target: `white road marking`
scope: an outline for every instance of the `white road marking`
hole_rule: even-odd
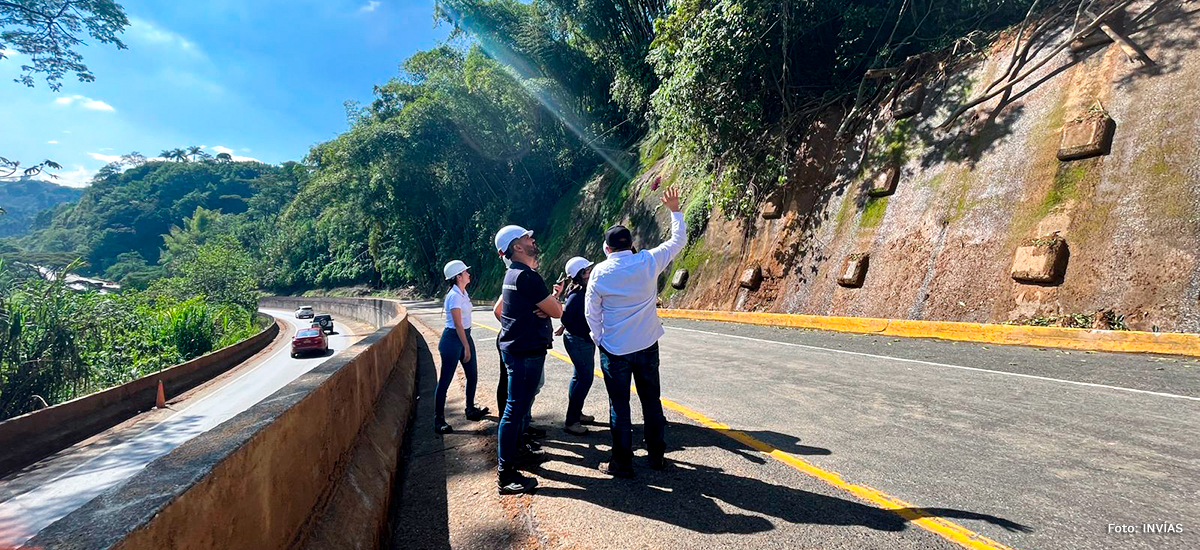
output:
[[[789,346],[851,355],[956,369],[1025,378],[1083,386],[1100,388],[1195,401],[1200,401],[1200,397],[1189,396],[1100,384],[1074,381],[1019,373],[1015,373],[911,359],[858,352],[771,340],[692,329],[663,325],[666,329],[733,338],[751,341]]]

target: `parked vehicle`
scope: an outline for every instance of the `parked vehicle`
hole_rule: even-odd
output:
[[[323,332],[327,334],[332,334],[334,331],[334,324],[331,315],[327,314],[321,314],[315,316],[313,319],[314,325],[318,325]]]
[[[300,319],[309,318],[309,319],[313,318],[315,314],[311,306],[300,306],[295,312],[295,318]]]
[[[292,340],[292,347],[291,356],[295,358],[304,353],[317,352],[323,354],[329,351],[327,338],[323,331],[317,328],[311,328],[298,330]]]

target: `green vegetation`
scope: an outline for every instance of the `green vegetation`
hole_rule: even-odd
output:
[[[201,272],[209,266],[193,263],[166,280],[177,283],[156,291],[132,292],[119,295],[74,291],[66,284],[63,269],[55,280],[47,280],[31,272],[17,273],[0,263],[0,420],[40,408],[43,403],[51,405],[132,380],[249,337],[262,328],[254,319],[253,310],[243,305],[219,302],[191,290],[204,281],[212,282],[218,275]]]
[[[859,221],[860,228],[872,228],[877,227],[884,217],[889,199],[889,197],[870,197],[867,201]]]
[[[279,269],[265,269],[274,260],[265,256],[274,252],[276,215],[307,182],[308,169],[292,162],[279,167],[251,162],[228,163],[212,160],[193,162],[148,161],[136,152],[100,170],[78,202],[59,205],[54,211],[37,216],[31,233],[8,244],[21,252],[5,254],[8,258],[35,263],[34,255],[57,255],[60,259],[49,267],[60,267],[77,258],[84,260],[80,272],[140,288],[166,273],[158,264],[167,239],[173,239],[188,216],[196,216],[203,227],[189,227],[197,245],[212,236],[225,235],[235,238],[265,268],[258,282],[269,287]]]
[[[78,200],[84,191],[80,189],[75,189],[36,179],[24,179],[17,181],[0,181],[0,203],[7,212],[0,216],[0,237],[21,235],[27,233],[30,227],[38,223],[46,223],[53,213],[51,210],[60,204]]]

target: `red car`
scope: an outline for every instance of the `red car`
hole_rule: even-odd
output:
[[[329,351],[327,338],[323,331],[317,328],[309,328],[305,329],[300,329],[293,337],[291,346],[292,348],[291,355],[294,359],[302,353],[309,352],[318,352],[323,354]]]

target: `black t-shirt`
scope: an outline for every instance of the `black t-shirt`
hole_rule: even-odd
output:
[[[539,303],[551,294],[543,278],[529,267],[519,262],[512,262],[511,266],[506,272],[502,291],[503,303],[501,313],[501,329],[497,338],[499,347],[504,352],[520,356],[543,355],[553,346],[553,329],[549,318],[540,318],[534,313]]]
[[[585,288],[579,287],[572,291],[566,299],[563,315],[561,321],[567,332],[573,336],[585,339],[590,342],[590,328],[586,321],[584,306],[584,302]]]

